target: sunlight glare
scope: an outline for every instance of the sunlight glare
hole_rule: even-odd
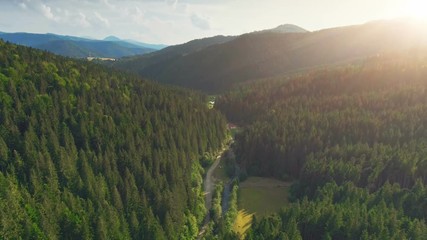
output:
[[[423,0],[412,0],[408,2],[408,3],[406,11],[406,14],[410,17],[416,18],[422,20],[427,20],[427,1]]]

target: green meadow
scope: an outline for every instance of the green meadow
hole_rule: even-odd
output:
[[[241,183],[239,187],[240,195],[238,204],[239,210],[234,227],[234,231],[239,233],[243,237],[245,233],[251,225],[252,217],[254,214],[258,217],[265,216],[277,212],[288,203],[288,190],[291,184],[289,182],[285,182],[269,178],[251,177]]]

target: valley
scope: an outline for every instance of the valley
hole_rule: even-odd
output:
[[[225,156],[229,151],[233,151],[230,148],[231,143],[226,143],[226,147],[223,148],[215,159],[211,166],[207,170],[203,183],[203,187],[205,199],[205,206],[208,210],[212,209],[212,200],[216,184],[225,178],[218,178],[218,172],[222,172],[222,170],[217,168],[222,168]],[[211,221],[211,215],[209,211],[205,218],[198,234],[198,239],[202,239]],[[223,194],[223,203],[228,201],[228,193],[227,188],[229,183],[226,184]],[[222,204],[223,213],[227,212],[226,211],[226,207]],[[226,175],[221,175],[224,177]]]
[[[208,3],[204,1],[82,1],[72,10],[66,1],[40,1],[0,2],[1,19],[10,12],[20,11],[20,20],[43,27],[30,32],[0,33],[0,239],[128,239],[161,240],[268,240],[427,239],[427,20],[403,18],[369,21],[356,25],[336,24],[328,27],[308,28],[272,21],[276,27],[266,26],[270,15],[281,16],[285,8],[295,8],[296,15],[303,15],[309,7],[304,4],[304,12],[293,4],[276,3],[254,7],[249,3],[236,8],[238,1]],[[227,17],[227,13],[251,9],[260,16],[248,18]],[[92,34],[97,38],[44,33],[52,29],[59,33]],[[10,30],[21,22],[1,22],[0,27]],[[131,39],[146,39],[150,42],[170,42],[175,44],[149,44]],[[351,16],[347,7],[338,13]],[[221,18],[211,16],[221,8]]]

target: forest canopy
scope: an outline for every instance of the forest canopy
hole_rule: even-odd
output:
[[[215,106],[227,115],[229,120],[242,126],[242,131],[236,135],[235,151],[238,163],[245,175],[272,177],[294,182],[291,192],[292,203],[277,215],[261,220],[256,220],[252,231],[247,235],[248,239],[313,239],[425,239],[427,230],[425,223],[427,215],[425,185],[427,181],[427,121],[427,50],[415,49],[407,52],[380,55],[347,65],[322,67],[316,70],[289,77],[261,80],[240,87],[218,98]],[[382,229],[371,229],[378,225]]]
[[[206,97],[198,93],[162,86],[91,63],[57,56],[45,52],[0,41],[0,238],[9,239],[107,239],[177,239],[194,238],[198,231],[198,227],[206,213],[202,191],[202,170],[198,160],[207,152],[212,152],[220,148],[226,133],[225,121],[219,113],[206,107]]]

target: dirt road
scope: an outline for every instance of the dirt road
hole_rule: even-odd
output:
[[[220,162],[221,158],[223,152],[218,156],[215,161],[212,165],[208,170],[205,177],[204,185],[205,201],[205,206],[207,210],[211,209],[212,203],[212,195],[214,190],[215,184],[215,180],[213,176],[213,174],[215,170]]]
[[[221,160],[223,153],[228,150],[228,147],[225,147],[217,157],[213,164],[211,165],[206,174],[204,181],[205,206],[208,211],[203,223],[203,225],[200,229],[197,240],[198,239],[202,239],[201,238],[205,233],[207,227],[210,221],[210,210],[212,206],[212,197],[215,185],[215,179],[213,175],[215,170],[219,164]]]

